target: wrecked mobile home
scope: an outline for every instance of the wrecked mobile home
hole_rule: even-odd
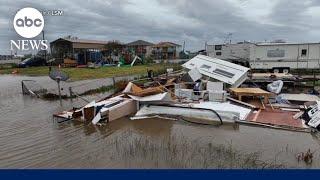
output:
[[[251,69],[222,60],[202,55],[199,55],[182,65],[183,70],[176,72],[169,71],[165,74],[157,77],[149,77],[147,81],[145,80],[129,82],[123,91],[112,96],[98,101],[93,101],[82,107],[54,114],[54,117],[62,118],[68,120],[74,120],[98,124],[107,123],[129,115],[131,120],[154,118],[165,118],[177,120],[183,120],[200,124],[211,124],[238,123],[305,132],[311,132],[311,130],[320,129],[320,112],[319,114],[320,102],[318,96],[310,94],[291,92],[287,80],[296,81],[295,76],[287,74],[249,73]]]

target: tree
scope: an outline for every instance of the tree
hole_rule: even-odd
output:
[[[113,41],[109,41],[105,46],[106,51],[105,49],[105,51],[107,56],[115,55],[118,56],[118,55],[122,50],[124,47],[124,46],[120,41],[114,40]]]

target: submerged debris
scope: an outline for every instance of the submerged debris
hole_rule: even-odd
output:
[[[33,80],[24,80],[21,82],[22,88],[22,93],[25,94],[33,96],[40,97],[48,92],[47,91],[46,89],[45,89],[39,84],[35,81]]]
[[[182,65],[185,69],[180,72],[175,72],[169,71],[164,75],[138,81],[129,82],[122,92],[109,99],[103,99],[97,102],[92,102],[81,108],[56,114],[55,116],[64,118],[65,117],[69,118],[71,113],[73,119],[79,118],[85,121],[90,121],[94,124],[99,123],[102,119],[113,120],[130,115],[132,120],[154,117],[183,117],[178,119],[187,119],[191,122],[199,122],[207,124],[211,124],[218,121],[249,124],[283,129],[296,131],[309,132],[310,128],[320,128],[320,114],[319,110],[320,102],[318,97],[314,95],[302,94],[281,94],[282,89],[286,89],[286,85],[280,78],[294,78],[293,76],[277,74],[276,78],[270,75],[266,77],[262,74],[256,75],[251,75],[251,78],[256,77],[263,79],[272,77],[275,81],[268,82],[266,87],[255,82],[253,87],[246,80],[248,77],[248,68],[218,59],[199,55]],[[121,110],[113,114],[112,109],[117,107]],[[123,102],[130,102],[130,108]],[[122,101],[115,104],[114,99]]]
[[[307,164],[309,165],[312,164],[313,158],[313,154],[315,153],[310,151],[312,150],[308,149],[306,152],[302,152],[298,153],[296,157],[298,161],[298,162],[303,161]]]

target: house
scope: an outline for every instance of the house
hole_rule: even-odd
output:
[[[64,38],[59,38],[51,42],[50,43],[51,52],[53,57],[62,63],[64,58],[69,58],[77,60],[78,64],[86,64],[90,61],[92,61],[96,59],[97,55],[101,56],[100,51],[104,49],[105,45],[109,42],[105,41],[91,40],[82,39],[79,39],[76,37],[73,37],[69,36]]]
[[[143,58],[151,56],[152,46],[155,44],[146,41],[140,40],[138,40],[136,41],[131,42],[127,44],[126,43],[126,47],[129,52],[133,52],[133,53],[141,58]]]
[[[0,55],[0,60],[10,60],[14,58],[14,55]]]
[[[165,60],[173,59],[177,59],[179,56],[179,54],[182,50],[181,49],[182,46],[181,45],[170,42],[161,42],[152,46],[152,57],[155,59],[167,59]]]

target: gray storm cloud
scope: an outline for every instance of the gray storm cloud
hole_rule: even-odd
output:
[[[222,43],[227,33],[233,33],[233,41],[241,41],[245,40],[258,41],[281,39],[293,42],[319,42],[320,34],[317,29],[320,18],[320,4],[318,1],[278,0],[228,0],[224,1],[212,0],[178,0],[174,1],[170,0],[86,0],[69,1],[59,0],[49,2],[44,0],[22,1],[23,0],[11,1],[0,0],[1,4],[0,9],[0,54],[10,53],[10,39],[21,39],[14,30],[12,25],[12,21],[16,11],[24,7],[33,7],[39,10],[50,10],[57,9],[65,11],[63,16],[45,16],[45,32],[46,38],[50,41],[67,35],[71,35],[86,39],[105,40],[119,40],[122,42],[130,42],[138,39],[142,39],[153,42],[166,41],[171,41],[182,44],[186,40],[186,48],[190,50],[196,50],[203,49],[206,41],[209,43]]]

